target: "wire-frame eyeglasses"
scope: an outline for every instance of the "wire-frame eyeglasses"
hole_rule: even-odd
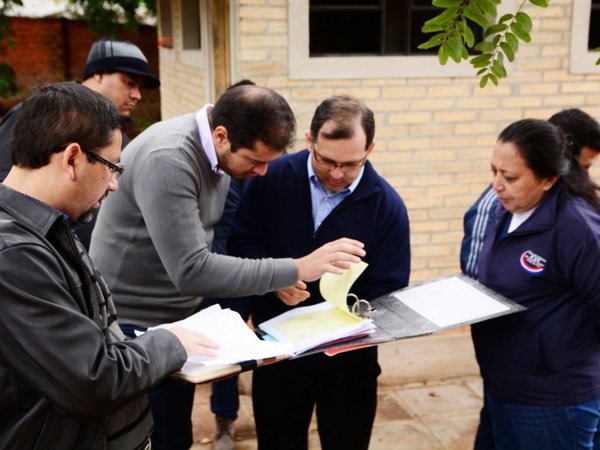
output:
[[[358,169],[364,165],[368,155],[368,151],[365,155],[361,160],[341,163],[332,160],[322,156],[318,153],[316,149],[316,145],[313,143],[312,151],[315,161],[319,164],[324,168],[330,171],[336,168],[338,168],[344,172],[350,172]]]

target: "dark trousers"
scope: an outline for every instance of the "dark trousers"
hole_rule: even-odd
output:
[[[308,446],[308,431],[314,407],[316,407],[317,424],[322,450],[367,450],[368,448],[377,405],[377,380],[380,370],[375,352],[371,352],[366,360],[352,361],[347,364],[334,363],[333,359],[346,356],[339,355],[332,358],[322,355],[316,355],[263,367],[254,371],[252,388],[253,404],[259,450],[306,450]]]
[[[153,450],[187,450],[193,445],[193,434],[191,417],[196,385],[173,379],[167,379],[150,392],[149,398],[154,420],[154,428],[151,438]]]
[[[193,443],[193,433],[191,417],[196,385],[179,380],[168,378],[150,392],[149,399],[154,421],[154,426],[151,438],[153,450],[188,450]],[[134,338],[136,330],[144,331],[144,329],[130,324],[120,324],[121,328],[125,335]]]

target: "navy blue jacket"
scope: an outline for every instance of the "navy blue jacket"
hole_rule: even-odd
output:
[[[366,255],[364,259],[369,265],[365,271],[354,283],[351,292],[364,299],[370,300],[408,285],[410,269],[409,223],[405,205],[395,190],[375,172],[371,164],[367,160],[362,178],[356,189],[335,208],[315,232],[313,222],[310,189],[307,170],[308,150],[283,157],[270,165],[265,177],[257,177],[251,180],[240,205],[228,244],[231,254],[248,257],[302,257],[326,243],[342,237],[357,239],[365,244]],[[258,324],[292,308],[285,305],[274,293],[253,299],[253,322]],[[304,306],[322,302],[317,282],[307,283],[312,297],[299,305]]]
[[[499,237],[510,214],[503,209],[486,237],[479,262],[479,279],[485,285],[528,308],[528,310],[478,324],[472,326],[476,354],[486,386],[498,398],[505,401],[545,406],[574,404],[600,397],[600,271],[600,215],[581,199],[568,196],[560,186],[555,186],[543,200],[528,220],[510,234]]]

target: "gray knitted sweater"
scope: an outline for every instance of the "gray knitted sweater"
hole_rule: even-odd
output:
[[[196,310],[203,296],[223,298],[262,294],[295,284],[297,277],[296,265],[292,259],[242,259],[211,253],[209,249],[213,235],[213,228],[222,215],[229,185],[229,176],[214,173],[202,147],[194,113],[156,123],[131,142],[123,153],[122,162],[126,169],[119,181],[119,190],[104,201],[93,233],[90,253],[94,262],[107,281],[117,307],[119,322],[146,327],[182,319]]]

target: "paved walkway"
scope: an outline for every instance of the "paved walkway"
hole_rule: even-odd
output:
[[[374,426],[370,450],[471,450],[482,400],[482,387],[468,331],[454,334],[437,335],[405,340],[380,345],[380,362],[383,372],[379,380],[378,410]],[[212,450],[211,438],[214,427],[214,419],[209,408],[210,385],[198,385],[193,416],[195,441],[192,450]],[[236,422],[236,450],[257,450],[250,397],[251,382],[250,373],[245,373],[240,377],[241,403],[239,418]],[[320,448],[314,420],[310,430],[310,450],[316,450]]]

